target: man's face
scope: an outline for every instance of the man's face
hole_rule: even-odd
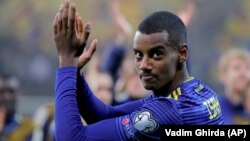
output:
[[[245,90],[250,81],[250,67],[244,59],[242,58],[236,57],[238,58],[233,58],[228,61],[227,67],[225,71],[224,76],[225,82],[224,80],[225,85],[226,85],[232,89],[240,92]]]
[[[169,44],[168,39],[168,33],[164,32],[155,33],[151,34],[143,34],[137,31],[135,35],[134,42],[135,63],[137,71],[145,89],[152,90],[156,90],[160,88],[161,88],[168,83],[173,80],[176,73],[176,69],[178,56],[178,52]]]

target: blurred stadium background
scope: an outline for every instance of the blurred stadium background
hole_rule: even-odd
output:
[[[20,112],[32,114],[36,109],[40,105],[54,100],[54,87],[55,71],[58,66],[58,59],[56,54],[55,45],[53,41],[52,24],[54,16],[63,0],[0,0],[0,73],[7,73],[14,74],[20,81],[22,93],[20,96],[19,106],[18,107]],[[192,20],[188,28],[188,32],[190,51],[189,61],[191,62],[190,69],[191,75],[196,77],[207,83],[221,95],[223,89],[217,78],[217,63],[219,57],[222,52],[230,48],[235,47],[246,48],[250,49],[250,0],[195,0],[196,10]],[[109,0],[74,0],[78,8],[79,14],[83,16],[85,21],[90,21],[92,24],[92,31],[91,36],[99,39],[98,50],[102,50],[102,48],[114,33]],[[126,17],[133,27],[133,33],[138,23],[147,15],[152,12],[160,10],[167,10],[176,13],[185,7],[187,0],[121,0],[121,8]],[[130,45],[132,48],[132,42],[133,36],[130,37]]]

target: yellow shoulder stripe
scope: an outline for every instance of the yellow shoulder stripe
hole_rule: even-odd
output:
[[[181,90],[179,86],[178,88],[171,93],[167,98],[170,98],[168,99],[173,98],[176,100],[178,100],[178,98],[181,94]]]
[[[199,87],[195,89],[195,92],[199,93],[197,92],[199,92],[204,88],[203,85],[199,84],[201,85],[197,86]]]

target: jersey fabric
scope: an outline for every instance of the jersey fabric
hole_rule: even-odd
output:
[[[83,87],[78,91],[77,74],[77,68],[73,67],[65,67],[57,69],[56,80],[56,127],[56,139],[62,141],[68,141],[72,140],[76,141],[89,140],[162,140],[164,137],[164,130],[169,125],[183,125],[187,124],[196,125],[218,125],[223,124],[223,119],[221,113],[220,106],[217,99],[217,95],[206,85],[197,79],[191,78],[179,86],[170,94],[166,97],[157,97],[153,94],[147,98],[116,107],[107,106],[94,97],[91,91],[82,77],[83,82],[82,83]],[[80,117],[80,113],[84,118],[88,117],[92,124],[83,127]],[[83,108],[78,109],[78,106],[88,106]],[[79,98],[85,98],[85,100],[79,100]],[[86,102],[83,104],[78,104],[82,102]],[[91,117],[95,119],[90,120]]]

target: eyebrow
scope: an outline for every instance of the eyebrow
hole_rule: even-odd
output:
[[[151,52],[157,50],[164,50],[165,51],[166,50],[164,46],[160,45],[154,47],[150,49],[149,48],[149,52]],[[143,52],[141,50],[137,49],[134,48],[133,51],[136,52]]]
[[[160,50],[166,50],[164,46],[160,45],[154,47],[150,49],[149,50],[149,51]]]
[[[136,52],[142,52],[139,50],[134,48],[133,51]]]

